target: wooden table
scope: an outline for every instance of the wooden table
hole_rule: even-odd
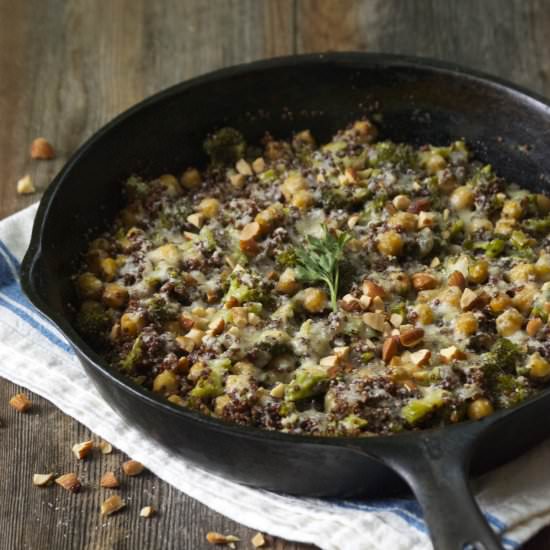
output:
[[[177,82],[220,67],[271,56],[329,50],[359,50],[407,53],[451,60],[499,75],[550,97],[550,55],[546,30],[550,25],[550,4],[541,0],[464,0],[460,2],[436,0],[338,0],[179,0],[163,1],[128,0],[74,1],[52,0],[0,1],[0,218],[37,201],[40,194],[24,197],[15,193],[15,181],[29,172],[41,192],[75,148],[112,117],[144,97]],[[90,432],[40,397],[32,396],[34,412],[22,416],[7,406],[8,398],[20,389],[6,381],[0,381],[0,468],[0,548],[5,549],[126,549],[173,548],[193,550],[210,547],[205,541],[205,533],[212,530],[235,534],[244,539],[238,548],[251,548],[250,539],[255,532],[228,520],[148,474],[132,480],[122,490],[129,502],[148,500],[161,510],[157,519],[141,520],[133,509],[104,521],[97,512],[104,493],[91,488],[105,470],[117,468],[123,459],[120,452],[76,466],[90,487],[77,497],[61,491],[41,491],[31,486],[33,472],[75,470],[75,460],[70,451],[72,444],[91,437]],[[30,162],[28,151],[31,140],[43,134],[57,147],[58,159],[48,162]],[[550,530],[545,531],[524,547],[532,550],[550,547]],[[306,549],[304,545],[272,540],[271,548]]]

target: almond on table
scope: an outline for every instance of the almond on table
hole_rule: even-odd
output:
[[[32,403],[26,395],[21,393],[15,395],[10,399],[9,403],[16,411],[21,412],[26,412],[32,407]]]
[[[81,491],[82,486],[80,481],[75,473],[67,473],[56,478],[55,482],[66,490],[73,493],[77,493]]]
[[[44,137],[39,137],[32,141],[31,148],[31,159],[49,160],[55,158],[55,152],[53,147]]]
[[[142,473],[144,469],[143,464],[137,461],[133,460],[128,460],[122,464],[122,468],[124,473],[129,476],[136,476]]]

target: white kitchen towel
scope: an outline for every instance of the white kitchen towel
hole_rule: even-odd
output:
[[[346,500],[297,498],[245,487],[199,469],[156,443],[145,434],[116,415],[95,390],[68,344],[60,333],[36,311],[22,293],[19,283],[19,265],[28,244],[36,209],[36,205],[0,222],[0,375],[42,396],[135,459],[140,461],[157,476],[218,512],[252,528],[291,540],[311,543],[327,550],[422,550],[432,548],[418,503],[412,498],[378,500]],[[479,501],[491,525],[499,533],[506,548],[516,548],[550,520],[550,440],[515,461],[487,475],[477,483]]]

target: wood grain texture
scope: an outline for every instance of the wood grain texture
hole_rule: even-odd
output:
[[[141,0],[98,1],[28,0],[21,2],[0,0],[0,218],[37,201],[38,195],[23,198],[15,193],[15,183],[24,173],[31,173],[39,190],[43,190],[71,153],[101,125],[143,97],[190,77],[228,65],[287,53],[353,49],[424,55],[461,63],[505,77],[550,96],[550,53],[547,46],[547,30],[550,25],[550,4],[542,0],[463,0],[459,2],[435,0],[233,0],[166,0],[158,3]],[[129,504],[121,514],[103,520],[99,515],[99,503],[111,492],[96,487],[103,471],[119,470],[124,457],[118,452],[77,463],[70,450],[73,443],[93,437],[91,433],[43,399],[32,395],[34,406],[30,414],[20,415],[7,406],[8,398],[19,390],[12,383],[0,380],[0,469],[0,549],[115,550],[160,548],[186,550],[209,548],[204,535],[211,530],[235,534],[244,541],[239,548],[251,548],[250,540],[254,532],[215,513],[150,474],[125,480],[120,492]],[[82,494],[73,496],[57,487],[38,489],[31,485],[32,473],[77,471],[86,485]],[[49,162],[30,161],[28,152],[31,139],[43,134],[55,145],[59,157]],[[529,550],[550,548],[550,530],[546,530],[524,547]],[[138,517],[139,508],[149,503],[159,508],[159,516],[149,521]],[[269,548],[303,550],[307,546],[272,540]]]

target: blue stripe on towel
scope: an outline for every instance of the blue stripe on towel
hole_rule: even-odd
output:
[[[14,273],[18,276],[20,272],[20,265],[18,261],[5,244],[0,239],[0,306],[9,310],[31,326],[59,348],[69,353],[73,353],[71,346],[61,339],[52,331],[50,322],[45,319],[41,321],[35,319],[26,312],[24,308],[28,308],[42,316],[32,305],[23,293]],[[413,499],[392,499],[371,501],[351,500],[339,500],[327,499],[327,501],[343,508],[361,510],[373,512],[391,512],[422,533],[428,533],[421,509],[417,501]],[[485,514],[489,522],[500,532],[505,530],[506,526],[501,520],[490,514]],[[502,543],[512,550],[519,548],[519,543],[503,536]],[[4,298],[9,297],[13,303]]]

